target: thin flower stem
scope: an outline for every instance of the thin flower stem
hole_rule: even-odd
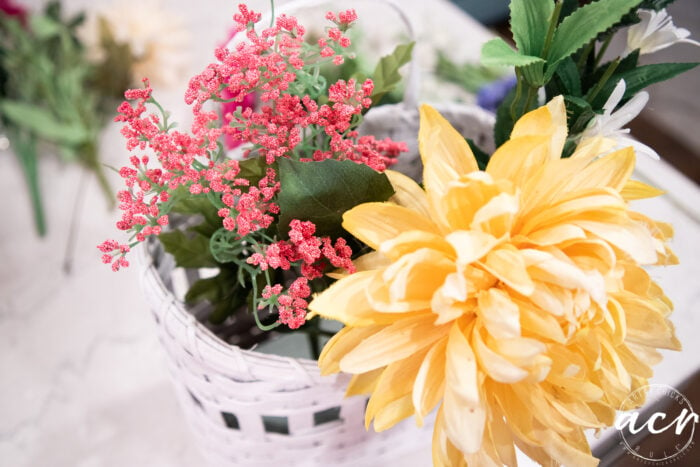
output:
[[[590,41],[581,54],[577,63],[577,69],[581,70],[584,66],[590,54],[594,48],[595,44],[595,39],[594,39]]]
[[[592,104],[597,96],[609,80],[615,71],[619,64],[621,60],[617,59],[610,64],[601,78],[596,85],[592,90],[590,94],[587,98],[587,101]]]
[[[609,35],[606,39],[601,46],[601,47],[596,56],[594,63],[594,68],[597,68],[600,63],[601,62],[606,51],[611,42],[612,38],[612,35]]]
[[[33,135],[26,133],[21,136],[19,130],[9,137],[11,141],[16,141],[16,146],[14,152],[19,161],[24,173],[29,192],[34,218],[35,227],[39,236],[43,237],[47,232],[44,209],[39,186],[38,173],[38,165],[36,149],[36,139]]]
[[[516,88],[515,95],[511,103],[510,108],[510,115],[513,122],[517,121],[516,120],[517,109],[517,105],[521,97],[522,91],[522,82],[523,78],[522,73],[517,67],[515,70],[517,80],[516,81]]]
[[[540,57],[546,59],[548,53],[551,45],[554,33],[558,24],[559,17],[563,6],[563,2],[559,1],[555,3],[555,7],[553,11],[549,22],[549,26],[543,47]]]
[[[270,325],[264,325],[260,320],[258,313],[257,304],[258,290],[256,276],[251,274],[251,280],[253,287],[253,304],[252,302],[253,313],[256,324],[261,330],[266,331],[272,330],[280,325],[280,323],[276,322]]]
[[[275,15],[275,4],[274,0],[270,0],[271,15],[269,28],[270,27],[271,29],[274,25]]]
[[[521,113],[518,117],[518,118],[530,110],[532,103],[533,97],[534,99],[537,94],[537,92],[538,88],[534,86],[528,86],[528,89],[526,97],[525,105]]]

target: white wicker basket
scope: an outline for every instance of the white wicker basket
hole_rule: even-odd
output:
[[[157,323],[161,342],[166,351],[173,381],[199,448],[212,465],[265,466],[386,466],[388,461],[419,449],[430,450],[432,420],[419,430],[410,419],[381,434],[365,430],[363,421],[366,397],[344,398],[348,375],[321,377],[315,361],[265,354],[245,349],[255,345],[265,337],[245,314],[228,320],[223,340],[198,320],[207,315],[206,308],[188,309],[176,295],[178,275],[190,283],[198,278],[198,271],[176,269],[172,257],[164,252],[156,241],[142,247],[140,260],[143,266],[142,284]],[[408,155],[408,169],[419,167],[416,138],[418,127],[417,110],[406,110],[402,104],[377,108],[367,116],[366,125],[380,125],[372,130],[374,135],[398,137],[408,141],[413,153]],[[453,105],[440,109],[453,124],[484,147],[490,149],[492,117],[478,108]]]

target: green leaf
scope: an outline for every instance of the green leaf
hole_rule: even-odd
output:
[[[218,274],[217,276],[199,280],[193,283],[185,296],[185,302],[189,304],[194,304],[203,301],[208,301],[211,303],[215,303],[220,300],[222,293],[222,288],[220,287]]]
[[[15,124],[21,127],[24,127],[33,132],[39,137],[46,140],[60,144],[77,145],[87,142],[90,138],[89,132],[82,126],[77,124],[57,121],[46,111],[40,107],[14,100],[3,100],[0,104],[0,112]]]
[[[486,66],[500,65],[503,66],[524,66],[536,63],[544,63],[543,59],[538,57],[522,54],[517,51],[512,49],[502,38],[496,38],[485,43],[482,48],[481,55],[481,63]]]
[[[562,8],[560,12],[559,19],[559,23],[565,18],[575,11],[579,6],[579,0],[562,0]]]
[[[59,35],[64,29],[63,25],[49,16],[43,15],[30,15],[30,22],[31,30],[38,39],[45,40]]]
[[[575,62],[569,56],[559,64],[554,75],[554,78],[560,88],[558,94],[568,95],[582,97],[581,80],[578,69]]]
[[[185,296],[185,303],[192,305],[205,301],[210,303],[215,307],[212,313],[209,317],[209,321],[215,324],[220,324],[227,318],[237,312],[246,311],[246,298],[252,289],[241,286],[237,280],[237,268],[222,267],[219,273],[213,277],[199,280],[192,284]]]
[[[635,50],[618,62],[617,59],[605,63],[600,66],[592,73],[584,73],[582,77],[583,81],[582,86],[584,94],[589,91],[597,85],[608,70],[609,67],[616,63],[618,63],[613,73],[618,74],[635,69],[637,67],[639,59],[639,50]]]
[[[542,53],[548,28],[548,23],[554,9],[554,3],[550,0],[512,0],[510,3],[510,21],[513,38],[521,54],[539,57]]]
[[[202,222],[187,229],[193,233],[197,233],[209,239],[222,225],[222,220],[218,215],[216,207],[214,207],[206,196],[198,195],[191,195],[183,188],[175,192],[172,198],[176,200],[169,211],[190,216],[194,215],[198,215],[202,217]]]
[[[548,65],[553,67],[561,60],[571,55],[594,38],[601,32],[606,30],[618,21],[642,0],[601,0],[581,7],[565,18],[557,28],[547,57]]]
[[[183,232],[179,230],[161,233],[158,237],[166,252],[173,255],[178,267],[189,268],[193,268],[216,267],[217,265],[210,251],[209,244],[209,239],[199,234],[187,235]]]
[[[528,85],[534,87],[538,88],[544,85],[546,80],[548,80],[552,77],[545,77],[544,70],[545,61],[540,61],[526,66],[521,67],[518,69],[522,72],[522,76],[525,80]]]
[[[641,66],[622,73],[617,73],[611,78],[597,95],[595,100],[591,103],[594,109],[602,108],[605,102],[620,79],[624,79],[626,84],[626,89],[623,98],[625,100],[630,98],[639,91],[652,84],[667,80],[696,67],[700,63],[665,63],[661,64],[653,64]]]
[[[381,58],[376,67],[372,75],[372,79],[374,83],[374,88],[371,97],[373,105],[377,104],[384,95],[392,91],[401,80],[401,76],[398,70],[411,60],[412,52],[415,42],[398,45],[391,54]]]
[[[577,96],[565,95],[564,98],[567,116],[567,123],[570,134],[577,134],[583,131],[592,117],[596,114],[595,113],[589,103],[584,99]]]
[[[267,168],[275,168],[275,166],[266,164],[265,158],[261,157],[256,157],[248,159],[239,162],[240,171],[238,177],[247,179],[252,185],[256,185],[266,174]]]
[[[293,220],[312,221],[316,226],[316,235],[340,236],[343,231],[341,224],[343,213],[355,206],[366,202],[385,201],[393,195],[394,191],[386,175],[375,171],[367,166],[347,160],[343,161],[327,160],[316,162],[298,162],[283,158],[278,160],[281,189],[277,201],[281,210],[279,223],[281,233],[286,233],[289,223]]]
[[[503,101],[499,106],[496,113],[496,123],[494,127],[494,139],[497,148],[509,139],[514,123],[510,110],[512,104],[516,94],[516,89],[512,89],[506,96]]]

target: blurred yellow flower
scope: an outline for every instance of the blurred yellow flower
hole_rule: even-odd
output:
[[[439,404],[434,431],[433,456],[434,465],[516,465],[515,446],[538,462],[581,466],[597,464],[582,430],[612,425],[615,413],[629,393],[645,384],[660,356],[656,348],[680,349],[668,316],[673,305],[640,265],[676,263],[676,258],[665,244],[673,230],[629,209],[628,200],[659,195],[659,190],[629,179],[636,161],[632,147],[606,154],[614,143],[601,138],[588,139],[569,159],[560,158],[567,134],[565,107],[561,96],[520,118],[509,140],[494,153],[486,170],[481,172],[466,142],[434,108],[422,106],[419,140],[424,167],[424,190],[404,175],[389,173],[397,193],[391,202],[362,204],[345,213],[343,227],[376,250],[356,260],[358,272],[344,277],[314,299],[309,308],[317,315],[342,321],[346,326],[328,342],[318,362],[324,374],[342,371],[354,374],[347,394],[371,394],[365,420],[381,431],[414,414],[419,424]]]

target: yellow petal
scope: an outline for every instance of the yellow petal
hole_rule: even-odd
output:
[[[379,432],[391,428],[397,423],[412,415],[413,413],[413,406],[410,394],[395,400],[378,410],[374,417],[374,421],[373,426],[375,431]]]
[[[371,421],[376,415],[392,403],[408,396],[410,402],[412,401],[411,394],[412,388],[411,384],[406,384],[414,380],[429,348],[426,348],[402,360],[389,364],[382,373],[372,394],[365,411],[365,427],[368,428]],[[401,420],[386,418],[387,413],[383,422],[379,423],[375,419],[375,430],[379,431],[390,427],[385,424],[391,422],[395,423]],[[413,414],[413,408],[411,404],[411,409],[408,415]],[[396,415],[403,412],[390,412]],[[401,408],[401,404],[395,408]]]
[[[447,326],[435,326],[432,317],[419,316],[398,320],[393,324],[367,336],[362,342],[354,341],[355,347],[348,352],[340,361],[340,370],[350,373],[363,373],[392,363],[403,359],[417,352],[441,338],[449,331]]]
[[[452,444],[447,435],[445,427],[444,406],[441,406],[438,411],[433,432],[432,445],[432,459],[434,467],[467,467],[463,454]]]
[[[432,345],[425,357],[417,374],[413,386],[412,399],[418,424],[422,425],[423,419],[439,402],[442,398],[444,390],[446,353],[447,338],[443,338]]]
[[[393,239],[403,232],[413,230],[418,230],[438,234],[439,230],[432,221],[413,210],[390,203],[366,203],[357,206],[344,213],[342,227],[375,250],[379,250],[382,242]]]
[[[566,342],[566,337],[559,322],[555,317],[526,301],[515,300],[518,305],[521,312],[520,317],[521,327],[546,342],[552,341],[562,343]]]
[[[382,367],[365,373],[354,375],[351,379],[346,390],[345,396],[349,397],[357,395],[362,395],[371,394],[374,390],[381,375],[386,368]]]
[[[324,347],[319,357],[318,363],[321,370],[321,374],[325,375],[341,371],[340,364],[341,359],[356,347],[360,343],[365,339],[375,334],[383,328],[382,326],[369,326],[360,328],[348,327],[343,328],[330,339]],[[380,365],[366,371],[371,371],[385,365]],[[365,371],[359,371],[355,373],[364,373]]]
[[[373,251],[359,257],[352,262],[358,272],[376,270],[385,268],[391,264],[390,260],[380,252]]]
[[[621,216],[627,209],[626,205],[618,194],[609,190],[600,189],[590,191],[573,193],[569,196],[561,197],[556,203],[544,206],[540,209],[531,209],[518,232],[523,235],[529,235],[532,231],[576,220],[594,220],[596,215],[614,215]]]
[[[558,159],[561,155],[567,136],[567,121],[565,104],[562,96],[557,96],[552,99],[544,106],[529,112],[524,115],[516,122],[510,135],[510,139],[533,135],[547,135],[551,140],[550,155],[550,159]]]
[[[616,294],[615,298],[625,312],[627,327],[627,341],[660,348],[664,348],[674,350],[681,350],[681,346],[675,335],[674,326],[669,320],[665,318],[663,312],[654,309],[653,305],[649,301],[632,296],[632,294]]]
[[[446,433],[450,441],[461,451],[465,453],[474,453],[481,447],[486,416],[486,412],[480,397],[478,374],[476,357],[458,321],[451,326],[446,352],[446,383],[443,402],[445,426]]]
[[[510,233],[512,225],[512,221],[519,208],[519,200],[517,196],[506,193],[500,193],[479,209],[475,214],[470,226],[473,229],[488,232],[498,238]]]
[[[510,300],[508,294],[496,288],[492,288],[481,292],[478,297],[479,315],[489,333],[497,339],[506,339],[520,336],[520,312],[518,306]]]
[[[381,245],[381,252],[385,255],[393,260],[397,260],[404,255],[414,252],[420,249],[427,248],[440,251],[447,257],[454,257],[454,252],[450,245],[443,236],[418,230],[413,230],[401,233],[393,239],[385,241]]]
[[[506,383],[514,383],[522,380],[528,376],[528,372],[514,364],[488,347],[484,342],[480,331],[475,330],[473,342],[474,344],[474,350],[480,366],[490,378],[497,382]]]
[[[664,191],[639,181],[629,179],[620,192],[623,198],[628,201],[632,200],[649,198],[659,196],[665,193]]]
[[[406,207],[421,214],[427,218],[430,218],[430,207],[424,190],[411,178],[399,172],[391,170],[386,170],[385,173],[394,189],[395,193],[389,200],[401,206]]]
[[[336,282],[313,299],[309,306],[310,311],[325,318],[340,321],[349,326],[364,326],[372,324],[390,324],[394,318],[375,311],[368,300],[365,292],[370,285],[380,279],[381,274],[374,271],[366,271],[352,274],[345,277]]]
[[[524,182],[544,166],[546,162],[550,160],[550,140],[547,136],[531,135],[508,140],[497,149],[491,157],[485,171],[495,179],[507,179],[517,186],[523,186]]]
[[[530,232],[527,235],[527,241],[531,242],[539,246],[547,246],[566,242],[577,239],[585,239],[586,237],[585,232],[580,228],[576,226],[568,224],[558,224],[553,226],[541,228]]]
[[[566,111],[561,96],[557,96],[544,106],[529,112],[521,117],[515,124],[509,140],[496,150],[490,160],[486,171],[497,178],[508,178],[517,185],[521,185],[548,161],[559,159],[567,136]]]
[[[600,156],[599,155],[608,153],[616,147],[617,143],[614,139],[597,136],[595,137],[582,138],[579,142],[574,152],[570,157],[572,159],[582,159],[585,161],[589,162]]]
[[[523,257],[520,252],[513,249],[500,248],[490,251],[486,257],[485,261],[479,263],[482,267],[522,295],[530,295],[534,290],[534,285],[526,269]]]
[[[481,259],[499,243],[499,240],[490,234],[478,231],[460,230],[449,234],[445,238],[453,248],[457,255],[457,263],[461,266],[465,266]]]
[[[631,222],[626,222],[618,225],[605,222],[582,220],[573,220],[574,224],[608,242],[614,246],[628,254],[639,264],[652,264],[656,262],[657,256],[653,238],[645,228],[638,224]]]
[[[496,404],[491,404],[491,408],[492,416],[487,426],[487,430],[488,438],[497,454],[501,465],[516,467],[517,463],[514,445],[513,434],[506,423],[504,415]]]
[[[599,461],[590,454],[590,448],[586,451],[582,451],[571,445],[564,440],[562,436],[555,432],[550,430],[545,430],[543,433],[545,450],[554,458],[563,465],[582,467],[597,467]]]
[[[451,124],[431,106],[424,105],[420,106],[420,125],[418,138],[419,144],[419,150],[426,170],[428,163],[437,161],[440,165],[444,164],[457,174],[464,174],[478,170],[478,166],[472,152],[463,136],[453,128]],[[430,178],[424,174],[424,179]]]
[[[635,162],[635,154],[632,147],[628,147],[601,157],[588,165],[575,177],[571,181],[567,187],[567,191],[572,191],[581,190],[589,188],[598,188],[607,187],[619,192],[626,184],[634,168]]]

